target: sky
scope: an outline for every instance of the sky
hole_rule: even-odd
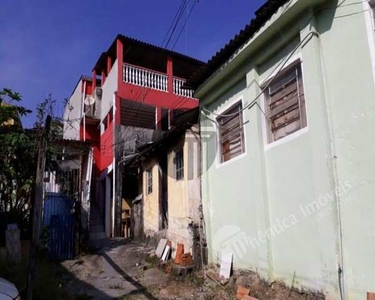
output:
[[[48,0],[0,0],[1,25],[0,30],[0,91],[4,86],[22,94],[22,104],[34,112],[22,120],[24,127],[30,127],[35,123],[35,106],[51,93],[53,98],[57,100],[55,114],[63,113],[63,100],[70,96],[80,76],[92,74],[92,69],[100,54],[108,49],[115,37],[119,33],[160,46],[182,0],[66,0],[62,1]],[[207,61],[244,27],[254,16],[255,12],[266,0],[199,0],[189,18],[187,24],[174,50],[201,60]],[[186,20],[189,11],[186,11],[180,25]],[[190,0],[188,8],[193,6],[194,0]],[[178,29],[173,37],[176,38],[180,30]]]

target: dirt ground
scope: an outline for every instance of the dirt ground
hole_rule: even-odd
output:
[[[235,299],[235,290],[238,283],[251,289],[250,295],[260,300],[324,300],[323,296],[293,291],[277,283],[270,285],[260,280],[254,273],[246,272],[238,272],[234,274],[229,282],[223,286],[214,282],[208,278],[204,278],[203,272],[192,273],[184,277],[167,274],[157,267],[157,261],[150,259],[154,252],[154,248],[139,243],[122,240],[102,241],[96,245],[97,249],[96,253],[83,255],[79,259],[67,261],[60,263],[64,270],[61,280],[62,286],[66,290],[78,300],[102,300],[111,299],[128,300],[149,299],[153,300],[158,299],[164,300],[181,299],[208,300],[208,299],[223,300]]]

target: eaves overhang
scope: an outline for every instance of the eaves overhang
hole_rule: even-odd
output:
[[[233,40],[220,50],[209,62],[190,78],[186,84],[186,87],[195,88],[194,96],[202,101],[202,100],[212,89],[225,80],[226,85],[236,82],[246,74],[246,68],[243,66],[251,64],[255,54],[262,50],[266,50],[266,45],[274,41],[275,35],[280,34],[280,30],[293,28],[293,21],[299,18],[303,12],[309,9],[313,9],[328,0],[293,0],[289,1],[281,0],[269,0],[266,4],[278,2],[284,4],[279,6],[275,12],[262,24],[256,32],[249,32],[248,40],[234,50],[227,45],[234,44]],[[227,52],[221,55],[226,58],[220,60],[220,52]],[[296,35],[300,27],[296,26]],[[239,38],[238,34],[234,39]],[[240,38],[244,41],[244,36]],[[283,39],[287,40],[288,36]]]

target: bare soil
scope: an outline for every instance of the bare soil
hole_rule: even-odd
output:
[[[250,288],[250,295],[260,300],[323,300],[324,296],[307,292],[303,293],[290,289],[279,283],[268,284],[260,280],[256,273],[246,272],[236,272],[228,283],[224,285],[218,284],[206,277],[203,271],[193,273],[183,277],[167,274],[158,267],[154,259],[150,259],[154,252],[153,248],[140,243],[123,240],[109,240],[96,243],[97,249],[94,253],[83,255],[77,260],[66,261],[60,264],[64,270],[61,276],[62,287],[70,293],[77,300],[104,300],[109,299],[130,300],[157,299],[166,300],[183,299],[206,300],[210,299],[219,300],[226,300],[235,299],[235,292],[238,284]]]

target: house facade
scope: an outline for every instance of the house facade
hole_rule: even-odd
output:
[[[91,77],[81,77],[65,109],[64,120],[65,138],[79,139],[93,143],[92,155],[94,179],[91,184],[90,191],[90,204],[88,208],[90,217],[90,238],[99,238],[119,236],[124,235],[123,221],[129,217],[131,207],[127,207],[128,212],[122,211],[128,199],[134,199],[138,194],[137,179],[139,175],[135,172],[123,173],[122,162],[135,155],[140,147],[159,139],[170,126],[170,122],[180,113],[198,106],[198,100],[192,97],[192,91],[181,88],[187,79],[204,63],[190,57],[121,35],[118,35],[108,49],[102,53],[93,68]]]
[[[200,136],[198,122],[199,108],[184,113],[173,120],[171,127],[160,140],[143,148],[137,155],[126,161],[123,167],[128,172],[132,169],[139,169],[138,184],[140,196],[137,200],[139,208],[132,217],[134,223],[139,225],[133,228],[135,237],[143,237],[157,244],[160,239],[164,238],[170,240],[173,256],[178,244],[183,244],[186,252],[190,252],[197,263],[201,261],[201,249],[205,242],[204,238],[201,202],[200,179]]]
[[[200,99],[202,148],[202,197],[210,261],[218,262],[222,253],[233,253],[233,267],[255,271],[268,281],[280,280],[295,288],[322,291],[328,299],[366,299],[366,292],[375,292],[373,269],[375,265],[375,237],[374,233],[375,207],[372,200],[375,190],[375,136],[372,132],[375,125],[375,55],[373,1],[281,0],[266,2],[256,13],[251,23],[213,57],[206,66],[191,76],[186,85],[196,89],[195,96]]]

